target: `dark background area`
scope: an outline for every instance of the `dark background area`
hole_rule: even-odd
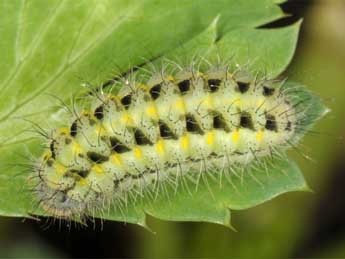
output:
[[[295,57],[285,73],[290,79],[302,82],[325,99],[325,103],[333,110],[326,119],[316,125],[317,130],[324,134],[309,136],[302,142],[308,148],[307,153],[317,162],[313,164],[296,154],[292,154],[298,161],[314,193],[289,193],[250,210],[234,212],[233,224],[238,233],[221,226],[205,223],[187,223],[163,222],[149,217],[149,223],[156,234],[137,226],[114,222],[101,222],[97,220],[94,227],[68,227],[64,224],[44,224],[30,219],[0,218],[0,256],[9,257],[146,257],[213,257],[222,256],[251,257],[336,257],[345,257],[345,208],[344,204],[345,190],[345,166],[344,153],[345,111],[345,91],[343,85],[345,81],[345,1],[337,0],[314,1],[310,0],[296,0],[281,4],[282,9],[291,16],[261,27],[274,28],[286,26],[304,18]]]

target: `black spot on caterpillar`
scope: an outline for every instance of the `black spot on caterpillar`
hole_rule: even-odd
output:
[[[237,82],[238,86],[238,90],[242,93],[244,93],[248,91],[250,86],[250,84],[245,82],[239,82],[241,81]]]
[[[75,120],[72,124],[70,128],[70,135],[73,137],[75,137],[77,133],[77,126],[78,128],[77,120]]]
[[[123,97],[122,96],[121,102],[126,109],[128,109],[131,103],[132,97],[132,95],[130,94],[128,95],[127,95]]]
[[[263,86],[263,95],[266,96],[270,96],[274,94],[275,89],[274,88],[266,87],[268,86]]]
[[[103,114],[103,105],[101,105],[95,109],[94,114],[95,117],[100,120],[103,119],[104,115]]]
[[[160,94],[161,88],[162,87],[161,84],[158,84],[150,88],[150,94],[153,100],[157,99],[158,98]]]
[[[245,128],[252,129],[250,130],[255,130],[254,127],[253,120],[252,122],[251,114],[246,112],[242,112],[241,114],[240,121],[240,127]]]
[[[197,134],[203,135],[204,133],[202,128],[198,123],[192,114],[187,114],[186,117],[186,128],[187,132],[193,132]]]
[[[211,92],[216,92],[218,90],[221,83],[221,80],[219,79],[209,79],[208,81],[208,85],[210,89]]]
[[[265,128],[268,130],[275,131],[279,130],[277,128],[275,117],[276,116],[271,115],[267,114],[269,115],[266,115],[266,121]],[[290,122],[288,120],[286,127],[287,128],[288,128],[292,125],[289,126]]]
[[[110,137],[111,150],[117,153],[123,153],[128,152],[131,150],[121,142],[115,137]]]
[[[49,146],[38,161],[38,169],[34,173],[39,175],[36,191],[39,202],[47,213],[55,217],[71,219],[76,216],[83,217],[96,210],[103,210],[105,205],[118,200],[139,188],[143,189],[165,181],[168,177],[178,174],[184,175],[199,172],[201,163],[207,162],[215,171],[236,166],[246,166],[256,160],[269,156],[274,152],[283,151],[294,142],[301,130],[301,124],[307,115],[300,108],[301,99],[296,98],[296,89],[291,89],[278,79],[271,80],[264,78],[259,79],[244,70],[232,72],[225,66],[202,71],[192,71],[188,69],[171,74],[164,71],[154,75],[147,81],[134,81],[129,89],[126,80],[119,81],[123,88],[117,94],[103,93],[93,99],[89,109],[76,117],[71,119],[72,123],[64,128],[55,129],[48,142]],[[224,164],[223,160],[231,162]]]
[[[190,89],[190,79],[187,79],[183,80],[178,83],[177,84],[179,89],[181,93],[182,94],[186,94]]]

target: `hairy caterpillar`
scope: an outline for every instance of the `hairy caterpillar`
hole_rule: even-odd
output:
[[[207,167],[219,171],[233,167],[253,164],[261,158],[277,154],[294,145],[310,122],[305,103],[311,95],[301,88],[293,87],[281,80],[255,76],[243,69],[231,70],[229,66],[210,66],[206,69],[188,68],[173,65],[172,71],[163,70],[158,73],[153,72],[149,79],[136,80],[132,73],[127,78],[119,78],[113,82],[113,88],[121,88],[117,95],[98,91],[92,98],[90,108],[76,115],[66,127],[53,130],[48,139],[48,146],[36,165],[35,177],[38,181],[35,190],[39,203],[48,214],[55,217],[72,219],[76,216],[85,216],[96,210],[101,210],[139,188],[144,189],[160,184],[172,176],[200,173],[207,173]]]

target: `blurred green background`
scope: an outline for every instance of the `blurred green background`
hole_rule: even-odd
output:
[[[296,159],[314,193],[289,193],[254,208],[244,211],[233,212],[233,225],[237,228],[235,232],[223,226],[205,223],[186,223],[164,222],[149,217],[149,223],[155,234],[139,227],[115,222],[103,222],[103,230],[101,222],[96,222],[95,227],[84,228],[80,226],[70,228],[56,224],[45,229],[43,223],[15,218],[0,218],[0,257],[43,257],[47,258],[74,257],[137,257],[150,258],[173,257],[206,257],[289,258],[293,257],[344,258],[345,254],[345,176],[345,145],[343,138],[345,134],[345,0],[294,0],[282,5],[283,10],[293,15],[271,24],[266,27],[286,26],[303,17],[304,19],[295,57],[284,74],[292,80],[304,83],[314,92],[323,98],[324,102],[332,111],[313,128],[319,133],[306,136],[301,145],[303,152],[312,158],[315,162],[306,159],[297,153],[290,153]]]

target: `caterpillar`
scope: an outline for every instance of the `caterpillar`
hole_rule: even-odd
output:
[[[40,205],[47,214],[57,218],[72,219],[76,217],[85,217],[95,210],[101,210],[139,188],[144,189],[163,183],[171,177],[189,175],[193,177],[197,173],[207,173],[206,168],[212,168],[215,172],[236,167],[254,164],[261,159],[282,152],[295,144],[303,133],[309,115],[305,105],[310,95],[304,92],[304,98],[295,92],[303,91],[279,79],[268,79],[264,76],[254,75],[244,69],[239,68],[231,69],[230,65],[218,66],[209,66],[203,69],[173,65],[173,69],[154,72],[148,77],[137,79],[133,72],[126,76],[112,81],[112,89],[121,89],[115,94],[102,88],[92,96],[89,107],[74,116],[65,127],[52,130],[47,142],[47,147],[35,165],[34,177],[37,181],[35,193]]]

